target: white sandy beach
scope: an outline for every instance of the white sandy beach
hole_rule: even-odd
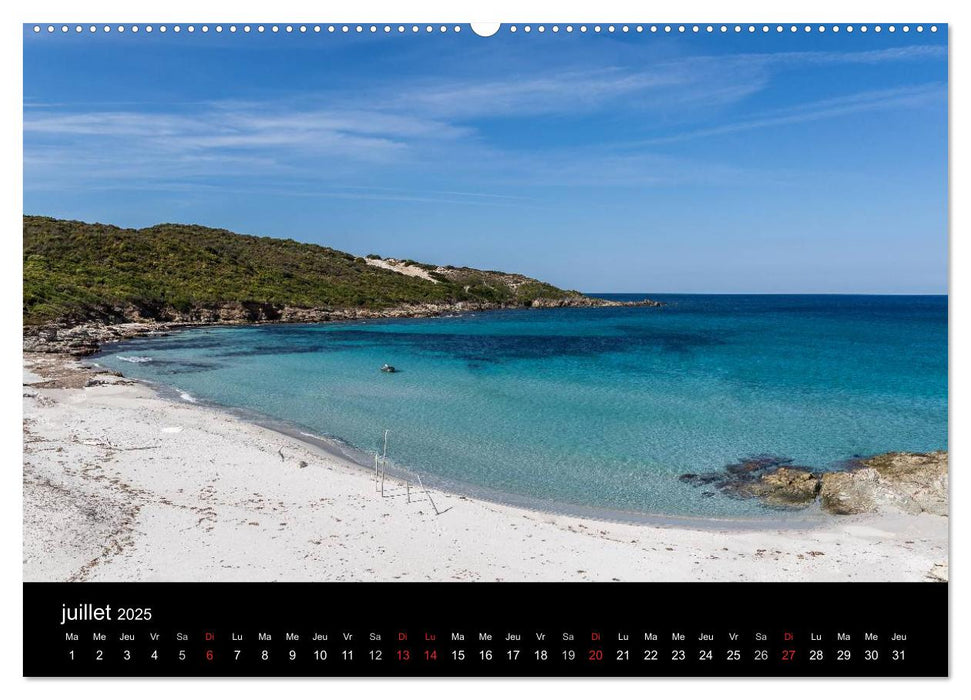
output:
[[[301,441],[208,407],[161,398],[149,387],[107,374],[79,371],[82,363],[53,356],[27,355],[24,364],[24,532],[23,575],[25,581],[338,581],[347,580],[476,581],[592,580],[653,581],[917,581],[947,578],[947,517],[897,514],[825,517],[816,525],[800,528],[696,527],[623,524],[524,510],[433,490],[441,516],[414,490],[412,502],[389,480],[386,498],[376,492],[372,473]]]

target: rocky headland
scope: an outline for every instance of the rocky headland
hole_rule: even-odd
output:
[[[164,224],[145,229],[125,229],[103,224],[25,215],[23,222],[24,250],[23,322],[25,351],[90,355],[104,343],[196,325],[275,323],[308,323],[370,319],[424,317],[503,309],[585,308],[629,306],[659,307],[664,303],[646,299],[628,302],[591,297],[522,274],[384,258],[372,254],[362,257],[318,245],[284,239],[246,235],[194,225]]]

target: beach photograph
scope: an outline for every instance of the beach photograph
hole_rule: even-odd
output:
[[[803,32],[784,26],[665,28],[646,25],[505,25],[482,37],[466,25],[171,25],[91,32],[87,25],[23,26],[23,581],[28,582],[594,582],[948,582],[948,51],[946,30]]]

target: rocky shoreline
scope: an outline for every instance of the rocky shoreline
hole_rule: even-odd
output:
[[[534,299],[529,306],[475,302],[460,302],[449,304],[424,304],[404,305],[382,309],[354,308],[339,309],[305,308],[259,303],[234,303],[211,307],[198,307],[185,312],[170,308],[157,311],[149,317],[134,307],[117,309],[106,315],[107,320],[92,320],[77,322],[66,320],[38,326],[23,326],[23,352],[66,354],[81,357],[97,353],[103,344],[193,327],[213,325],[240,325],[278,323],[314,323],[377,319],[420,318],[464,313],[510,309],[637,307],[662,307],[665,303],[648,299],[637,301],[620,301],[586,297],[569,297],[560,299]]]
[[[767,455],[757,456],[726,466],[723,470],[701,474],[684,474],[679,478],[683,483],[707,488],[705,495],[720,493],[735,498],[756,498],[771,507],[786,509],[802,509],[817,503],[824,511],[838,515],[847,515],[896,511],[914,515],[924,513],[946,517],[948,513],[948,454],[945,450],[926,453],[893,452],[851,460],[841,469],[823,472],[792,465],[791,460]]]

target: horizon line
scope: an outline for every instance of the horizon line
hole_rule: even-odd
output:
[[[699,296],[949,296],[949,291],[941,292],[685,292],[665,291],[643,292],[632,292],[580,291],[582,295],[595,297],[600,295],[662,295]]]

